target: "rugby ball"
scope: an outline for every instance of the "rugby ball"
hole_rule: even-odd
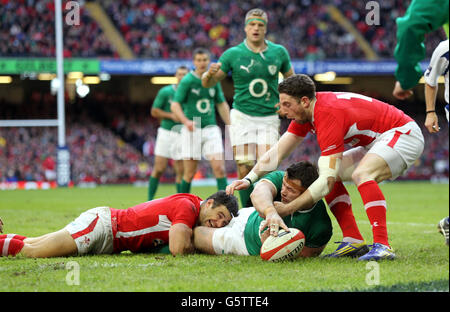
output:
[[[305,242],[305,237],[302,231],[298,229],[294,228],[289,228],[290,233],[280,228],[277,236],[269,236],[264,242],[261,248],[260,253],[261,258],[266,261],[278,262],[286,260],[295,258],[302,250],[304,246]]]

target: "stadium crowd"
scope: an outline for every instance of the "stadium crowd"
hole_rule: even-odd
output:
[[[127,183],[138,181],[147,181],[152,171],[156,133],[158,126],[157,120],[151,117],[147,106],[138,104],[123,106],[125,100],[102,94],[90,99],[79,99],[67,107],[66,143],[70,151],[72,181],[76,184],[93,182],[98,184]],[[27,181],[51,181],[55,179],[55,174],[57,143],[57,130],[53,128],[31,128],[0,128],[0,182]],[[441,122],[441,132],[432,136],[423,126],[424,116],[415,116],[425,138],[425,149],[419,160],[401,179],[413,179],[441,181],[448,181],[449,173],[449,147],[448,136],[448,124]],[[34,95],[34,105],[18,105],[1,102],[0,119],[22,118],[25,112],[28,118],[56,116],[54,97]],[[308,135],[301,148],[296,149],[279,167],[284,170],[295,161],[306,160],[316,162],[321,153],[314,137]],[[207,178],[213,177],[210,166],[205,160],[199,163],[199,176]],[[226,159],[226,168],[228,176],[235,176],[236,170],[234,161]],[[170,166],[161,180],[169,182],[174,180],[174,171]],[[281,133],[287,129],[289,121],[283,118],[281,126]],[[230,149],[229,142],[224,142],[226,148]],[[103,98],[103,102],[97,101]]]
[[[55,56],[55,13],[54,0],[0,0],[0,56],[21,57],[27,56],[42,57],[48,57]],[[83,1],[78,1],[80,4],[80,21],[79,25],[70,25],[67,23],[63,23],[64,43],[64,57],[98,57],[105,56],[112,57],[117,56],[97,23],[89,15],[83,5]],[[63,1],[63,10],[68,1]]]
[[[244,15],[251,7],[260,7],[268,13],[269,19],[267,39],[285,45],[293,59],[319,60],[324,59],[360,59],[365,57],[355,38],[332,19],[327,9],[327,4],[332,4],[339,8],[344,15],[368,41],[381,58],[392,58],[396,42],[395,33],[391,30],[396,28],[395,19],[404,14],[410,2],[406,0],[394,0],[380,1],[380,25],[368,25],[365,18],[369,11],[366,7],[366,1],[321,0],[315,1],[307,0],[295,1],[283,0],[247,1],[243,3],[238,1],[198,0],[147,1],[141,0],[98,0],[137,57],[146,58],[191,58],[192,48],[201,46],[209,49],[215,58],[219,57],[224,50],[241,42],[244,37]],[[54,56],[55,51],[54,28],[54,0],[0,0],[0,56]],[[119,57],[99,26],[83,5],[85,1],[78,1],[80,5],[80,25],[71,26],[64,23],[64,52],[66,57]],[[427,36],[426,44],[428,57],[438,42],[444,39],[444,32],[438,31]]]

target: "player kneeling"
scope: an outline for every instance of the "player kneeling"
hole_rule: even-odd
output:
[[[228,226],[218,229],[210,228],[203,226],[199,226],[194,229],[194,244],[197,249],[205,253],[212,254],[259,255],[263,242],[270,235],[269,231],[263,231],[268,225],[259,213],[275,206],[277,202],[289,203],[305,191],[318,177],[317,169],[310,162],[301,162],[291,165],[285,172],[277,171],[267,174],[258,181],[251,195],[251,199],[255,207],[244,208],[240,209],[238,217],[233,218]],[[332,236],[332,225],[323,200],[319,200],[311,209],[304,211],[298,211],[291,215],[281,215],[286,226],[285,230],[292,228],[299,229],[305,235],[305,245],[298,256],[303,257],[310,257],[319,256]]]
[[[61,230],[38,237],[30,238],[14,234],[0,235],[0,256],[5,256],[21,254],[26,257],[39,258],[92,254],[111,254],[129,250],[133,252],[152,252],[162,245],[167,244],[172,255],[192,253],[194,249],[192,242],[192,228],[196,225],[201,225],[207,227],[222,227],[228,224],[232,218],[238,214],[238,203],[236,198],[222,190],[213,194],[204,201],[199,197],[191,194],[178,194],[155,200],[150,201],[125,209],[116,209],[108,207],[99,207],[91,209],[83,213],[71,223]],[[3,224],[0,218],[0,233],[2,231]]]

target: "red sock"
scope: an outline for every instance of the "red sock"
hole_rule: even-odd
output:
[[[7,239],[0,239],[0,256],[10,256],[8,255],[14,256],[19,252],[21,251],[25,243],[21,240],[9,238],[5,238]]]
[[[356,223],[352,210],[352,206],[350,197],[345,187],[342,182],[336,182],[333,188],[329,194],[325,198],[329,207],[331,211],[335,217],[342,231],[344,239],[346,238],[350,238],[363,241],[364,239],[361,234]]]
[[[4,235],[0,235],[0,239],[4,239],[11,238],[20,240],[24,241],[23,240],[27,237],[16,234],[2,234]]]
[[[373,180],[362,183],[358,186],[358,190],[360,194],[369,220],[372,227],[373,237],[373,243],[380,243],[384,245],[389,246],[386,222],[386,202],[384,196],[379,187],[377,183]]]

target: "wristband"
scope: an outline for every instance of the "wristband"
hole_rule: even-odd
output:
[[[252,171],[251,171],[243,178],[249,181],[250,183],[251,184],[252,184],[258,180],[259,178],[259,176],[255,173]]]
[[[431,113],[435,113],[435,110],[429,110],[431,111],[426,111],[426,114]]]

